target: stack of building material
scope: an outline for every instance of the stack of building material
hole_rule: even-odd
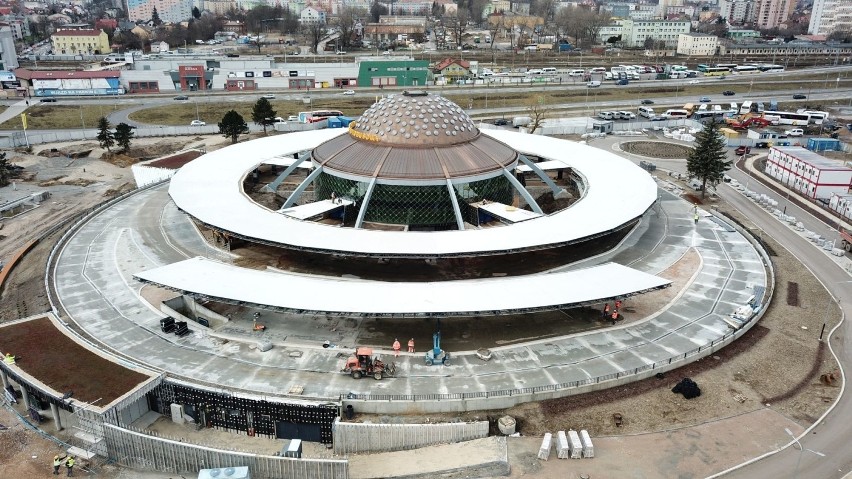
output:
[[[544,460],[548,460],[550,454],[552,439],[552,433],[545,433],[538,455],[538,458]]]
[[[568,433],[568,438],[570,442],[571,450],[571,459],[577,459],[582,458],[583,446],[577,431],[569,430]]]
[[[583,451],[582,455],[586,458],[594,458],[594,447],[587,430],[580,430],[580,437],[583,447]]]
[[[557,459],[569,459],[571,454],[570,449],[570,445],[567,438],[565,431],[558,431],[557,436]]]

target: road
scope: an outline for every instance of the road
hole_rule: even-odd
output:
[[[820,479],[841,478],[852,472],[852,454],[849,446],[852,442],[852,428],[848,428],[847,418],[852,417],[852,398],[847,394],[842,394],[833,410],[799,440],[805,449],[802,453],[791,439],[791,446],[778,453],[737,470],[712,476],[735,479],[774,478],[782,479],[795,477]],[[720,197],[739,210],[760,228],[760,233],[772,237],[792,253],[824,284],[826,288],[838,301],[845,317],[852,308],[852,277],[822,251],[755,203],[733,188],[722,184],[717,191]],[[779,208],[786,208],[787,214],[794,216],[805,225],[806,229],[817,232],[829,239],[837,238],[837,232],[810,214],[766,187],[749,174],[733,167],[727,174],[755,192],[767,194],[779,201]],[[831,335],[830,345],[844,370],[849,370],[852,363],[852,338],[848,334],[848,321],[843,321]],[[685,173],[686,168],[684,160],[654,160],[660,168]],[[808,450],[826,455],[822,457]]]
[[[840,478],[852,470],[852,456],[849,445],[852,441],[852,430],[846,421],[852,416],[852,398],[847,394],[842,394],[833,410],[808,433],[799,440],[806,450],[802,453],[797,449],[790,447],[775,455],[725,475],[731,478],[743,479],[775,477],[779,478],[794,477],[811,478]],[[852,310],[852,278],[823,252],[734,189],[723,185],[719,190],[719,195],[750,218],[765,234],[772,237],[800,259],[838,300],[844,313]],[[848,334],[848,322],[844,321],[831,335],[830,344],[842,366],[847,369],[852,362],[852,339]],[[804,221],[810,216],[795,205],[790,205],[787,212]],[[742,172],[734,171],[730,175],[739,181],[746,181]],[[755,185],[753,180],[749,188],[759,191],[764,187]],[[824,453],[825,457],[810,453],[807,449]],[[801,463],[797,472],[796,465],[801,458]]]

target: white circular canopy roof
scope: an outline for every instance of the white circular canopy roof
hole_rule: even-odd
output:
[[[569,244],[614,230],[644,214],[657,198],[657,185],[648,173],[629,161],[609,152],[566,140],[497,130],[482,130],[482,134],[494,137],[520,152],[562,162],[582,176],[587,184],[584,196],[570,207],[553,214],[507,226],[450,231],[422,232],[383,231],[337,227],[289,217],[254,203],[242,189],[243,178],[256,167],[274,158],[312,149],[325,141],[348,132],[344,129],[325,129],[272,136],[234,145],[204,155],[181,168],[171,180],[169,192],[177,207],[205,224],[247,239],[291,248],[362,256],[403,257],[476,256],[537,250]]]

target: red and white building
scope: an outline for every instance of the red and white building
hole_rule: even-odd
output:
[[[828,200],[833,194],[844,195],[848,194],[852,183],[852,168],[843,166],[840,162],[830,159],[799,146],[780,146],[771,148],[766,165],[766,174],[778,180],[789,188],[809,198]]]

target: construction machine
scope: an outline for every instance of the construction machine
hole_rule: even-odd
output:
[[[395,374],[395,363],[384,363],[378,356],[374,357],[372,348],[366,347],[358,347],[353,355],[348,358],[342,372],[350,375],[355,379],[359,379],[364,376],[371,376],[376,380],[380,380],[384,377],[393,377]]]

